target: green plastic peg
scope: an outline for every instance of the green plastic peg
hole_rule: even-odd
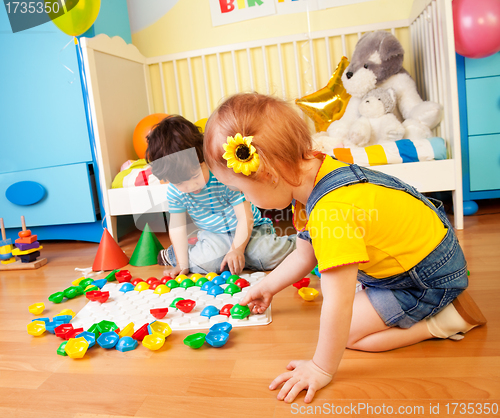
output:
[[[115,275],[119,270],[120,269],[115,269],[117,270],[114,270],[105,277],[105,278],[108,282],[115,281],[116,281],[116,279]]]
[[[204,344],[206,335],[205,333],[196,333],[188,336],[183,340],[184,344],[194,349],[198,349],[199,348]]]
[[[187,289],[187,288],[195,286],[195,282],[189,278],[188,278],[186,279],[185,279],[181,282],[180,287]]]
[[[177,310],[176,303],[182,300],[184,300],[184,298],[180,297],[175,299],[174,299],[172,303],[171,303],[169,307],[176,308]]]
[[[57,354],[63,356],[67,356],[67,354],[65,350],[66,345],[68,341],[63,341],[60,345],[57,350]]]
[[[236,319],[243,319],[250,315],[250,310],[248,306],[242,306],[238,304],[236,304],[231,308],[230,312],[232,317]]]
[[[241,292],[241,288],[238,286],[234,284],[230,284],[225,288],[224,293],[228,294],[233,295],[236,293]]]
[[[56,304],[61,303],[64,298],[64,292],[56,292],[48,297],[48,300]]]
[[[199,287],[202,287],[204,283],[207,283],[205,282],[209,281],[206,277],[202,277],[200,278],[196,281],[195,285]]]
[[[237,275],[232,275],[228,277],[226,281],[226,284],[234,284],[240,277]]]
[[[171,289],[173,289],[181,286],[180,285],[176,280],[173,279],[166,282],[166,286],[170,288]]]

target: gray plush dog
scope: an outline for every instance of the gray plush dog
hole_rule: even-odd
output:
[[[344,115],[340,120],[332,123],[328,129],[328,135],[336,140],[348,142],[349,132],[352,124],[360,117],[359,108],[362,97],[375,88],[394,89],[397,103],[394,113],[398,119],[403,122],[406,131],[404,137],[411,139],[420,139],[432,136],[431,131],[442,119],[442,107],[437,103],[422,100],[417,91],[415,82],[403,67],[404,50],[397,38],[387,31],[377,31],[364,34],[357,43],[350,63],[342,77],[343,84],[347,92],[352,96],[349,102]]]

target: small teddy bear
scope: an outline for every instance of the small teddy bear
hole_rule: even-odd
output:
[[[392,112],[394,111],[396,104],[396,96],[395,92],[392,88],[386,89],[378,88],[370,91],[362,98],[358,108],[360,116],[351,126],[349,132],[348,141],[345,141],[345,146],[357,146],[362,147],[402,139],[405,133],[405,128]]]

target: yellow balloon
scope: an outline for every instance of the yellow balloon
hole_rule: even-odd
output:
[[[94,23],[99,13],[101,2],[101,0],[79,0],[77,4],[74,6],[75,1],[67,0],[62,4],[65,4],[67,12],[57,17],[52,13],[48,13],[54,24],[63,32],[71,36],[79,36],[88,30]]]
[[[208,120],[208,118],[204,118],[199,120],[194,124],[199,128],[200,128],[201,132],[204,133],[206,124]]]
[[[308,116],[314,121],[315,127],[317,132],[326,131],[328,127],[332,122],[341,118],[344,113],[351,96],[346,92],[341,79],[342,74],[349,64],[347,57],[342,58],[331,78],[326,86],[313,93],[296,100],[295,102],[304,112]]]

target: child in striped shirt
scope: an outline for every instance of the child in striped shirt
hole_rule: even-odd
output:
[[[181,116],[169,116],[155,126],[148,137],[147,159],[151,164],[153,174],[163,182],[168,181],[167,199],[170,213],[169,232],[172,245],[158,254],[158,264],[173,266],[164,273],[174,278],[180,274],[218,272],[228,270],[233,274],[240,274],[244,268],[261,271],[273,269],[289,254],[295,249],[295,235],[278,237],[270,220],[262,217],[259,209],[246,200],[241,192],[232,190],[217,180],[204,162],[203,149],[203,135],[196,126]],[[198,229],[196,244],[188,244],[187,219],[187,213]]]

